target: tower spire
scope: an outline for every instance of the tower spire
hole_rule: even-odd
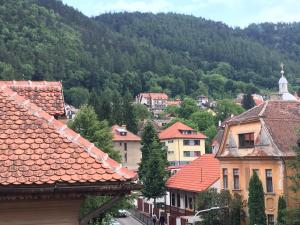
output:
[[[284,75],[284,65],[281,61],[280,68],[281,66],[281,74],[283,78]]]

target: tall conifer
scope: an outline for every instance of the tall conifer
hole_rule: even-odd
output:
[[[248,200],[249,218],[249,224],[252,225],[266,225],[265,203],[264,198],[264,193],[262,184],[257,174],[253,173],[249,183],[249,196]]]

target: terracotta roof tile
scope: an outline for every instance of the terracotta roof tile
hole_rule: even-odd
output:
[[[12,185],[47,184],[63,182],[72,183],[81,183],[101,181],[122,181],[131,180],[136,176],[133,172],[128,170],[108,157],[108,155],[67,127],[62,123],[58,121],[31,102],[26,102],[26,99],[17,95],[12,89],[2,85],[0,88],[0,179],[0,185]]]
[[[48,113],[53,116],[63,116],[65,113],[64,106],[64,102],[62,90],[62,86],[61,82],[33,81],[0,81],[0,86],[8,86],[20,96],[22,96],[34,103]]]
[[[159,139],[163,140],[166,139],[170,139],[179,138],[183,139],[184,138],[200,139],[204,139],[207,137],[203,134],[198,132],[190,134],[184,134],[179,131],[190,131],[195,132],[195,130],[188,126],[180,122],[176,122],[176,123],[169,127],[159,133]]]
[[[166,100],[168,99],[168,95],[165,93],[155,93],[152,92],[148,93],[140,93],[140,95],[138,96],[142,97],[154,99],[166,99]]]
[[[206,154],[193,161],[189,164],[185,166],[175,174],[169,178],[166,184],[167,188],[172,189],[176,189],[189,191],[194,192],[200,192],[205,190],[213,185],[220,177],[220,163],[218,159],[216,159],[214,154]]]
[[[137,142],[141,141],[141,138],[138,136],[129,131],[125,128],[122,127],[118,125],[113,125],[111,129],[113,134],[113,141],[137,141]],[[126,135],[121,135],[119,131],[118,130],[118,129],[122,129],[126,130]]]

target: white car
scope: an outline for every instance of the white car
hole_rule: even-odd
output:
[[[113,219],[112,221],[111,219],[110,225],[121,225],[117,220]]]

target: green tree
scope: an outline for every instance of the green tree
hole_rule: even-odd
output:
[[[142,121],[146,119],[149,119],[151,116],[151,114],[146,106],[142,104],[133,104],[133,109],[135,117],[137,120]]]
[[[142,156],[141,161],[138,172],[140,182],[144,182],[147,172],[147,162],[149,161],[151,153],[152,148],[152,144],[159,141],[157,132],[156,131],[152,124],[149,121],[144,128],[143,132],[142,133],[141,148]]]
[[[251,93],[250,92],[248,93],[243,96],[242,103],[243,108],[247,110],[253,108],[255,106],[255,102],[254,101]]]
[[[296,194],[297,197],[292,200],[296,202],[297,207],[293,208],[288,208],[286,212],[286,225],[295,225],[300,224],[300,216],[299,218],[300,212],[300,200],[298,196],[299,196],[300,188],[300,146],[296,146],[292,149],[294,149],[296,156],[293,160],[290,160],[288,165],[292,175],[288,177],[290,179],[292,183],[290,187],[292,191]],[[300,129],[298,132],[298,137],[300,133]]]
[[[278,202],[278,208],[277,223],[276,225],[285,225],[286,223],[285,224],[286,210],[286,202],[283,196],[280,196]]]
[[[180,117],[186,119],[187,119],[195,112],[200,108],[197,106],[197,102],[194,99],[186,97],[182,102],[180,107],[178,111]]]
[[[107,153],[111,158],[119,162],[121,161],[121,157],[118,151],[113,149],[112,138],[112,134],[109,126],[107,121],[99,121],[95,112],[93,108],[87,105],[83,105],[80,109],[74,120],[71,120],[68,125],[72,129],[88,140],[95,144],[95,146],[99,148],[103,151]]]
[[[72,87],[64,92],[65,94],[65,99],[67,103],[74,106],[75,107],[79,108],[80,106],[88,103],[89,96],[89,92],[86,88],[80,87]]]
[[[165,154],[164,156],[165,152],[162,148],[162,145],[157,141],[159,140],[155,140],[151,143],[150,148],[151,153],[147,162],[146,163],[146,172],[144,177],[143,178],[144,189],[142,190],[143,196],[144,196],[149,199],[152,198],[154,199],[154,205],[156,205],[156,199],[165,195],[166,191],[166,189],[165,185],[168,175],[168,173],[166,169]]]
[[[214,125],[215,123],[215,118],[213,114],[205,110],[199,110],[195,112],[194,112],[189,118],[193,123],[197,125],[198,130],[202,132],[208,129],[209,127]]]
[[[137,120],[135,114],[133,105],[132,100],[132,98],[129,92],[127,92],[124,97],[123,100],[123,123],[126,124],[128,130],[134,133],[137,133],[138,130],[137,125]]]
[[[237,115],[243,112],[244,110],[243,108],[235,103],[231,100],[227,99],[225,99],[217,102],[216,113],[217,111],[217,120],[224,121],[224,120],[232,115]]]
[[[257,174],[253,173],[249,183],[249,195],[248,199],[249,217],[249,224],[252,225],[266,225],[265,203],[264,197],[264,193],[262,184]]]

